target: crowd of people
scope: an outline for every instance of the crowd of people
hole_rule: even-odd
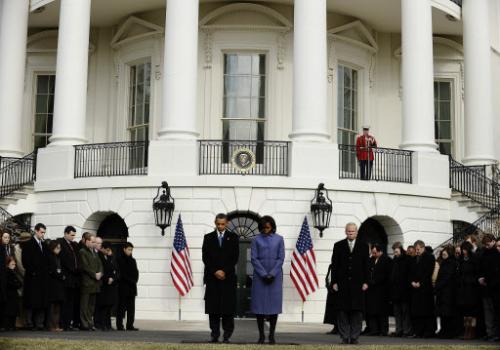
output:
[[[56,332],[80,330],[89,331],[100,329],[104,331],[113,330],[111,323],[112,310],[116,312],[116,329],[134,331],[139,329],[134,327],[135,303],[139,273],[133,254],[133,246],[129,241],[120,247],[116,257],[112,244],[89,232],[83,233],[80,243],[75,241],[76,229],[68,225],[64,230],[63,237],[53,240],[45,240],[46,225],[40,223],[35,226],[33,235],[22,236],[14,245],[10,231],[3,230],[0,247],[0,329],[12,331],[19,328],[35,330],[48,330]],[[126,315],[126,326],[122,323]]]
[[[475,235],[468,236],[464,242],[456,246],[451,245],[441,248],[436,259],[431,248],[419,239],[405,250],[401,243],[397,242],[392,245],[393,257],[389,257],[380,245],[374,243],[369,250],[365,243],[356,241],[357,231],[356,225],[351,223],[346,228],[347,239],[336,243],[326,283],[328,294],[324,322],[335,325],[330,334],[340,334],[343,343],[356,343],[359,335],[429,338],[434,337],[450,339],[454,338],[471,339],[480,338],[491,341],[500,341],[500,240],[489,234],[483,235],[480,248]],[[389,315],[395,317],[395,332],[389,333]],[[361,331],[363,317],[366,323],[365,329]],[[347,251],[347,244],[355,247]],[[346,242],[344,247],[339,244]]]

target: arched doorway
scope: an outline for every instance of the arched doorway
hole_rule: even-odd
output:
[[[362,223],[358,231],[358,239],[367,243],[370,247],[375,244],[378,244],[382,246],[384,253],[392,253],[389,248],[394,242],[399,241],[403,243],[403,237],[401,229],[395,220],[387,216],[375,216],[367,219]]]
[[[87,219],[83,227],[83,231],[88,231],[95,232],[97,236],[102,238],[104,241],[108,241],[112,243],[115,256],[121,252],[121,248],[128,238],[129,234],[128,228],[125,222],[121,216],[114,212],[96,212]]]
[[[252,238],[259,234],[258,227],[258,223],[260,219],[260,215],[250,211],[234,211],[228,214],[228,229],[235,233],[240,237],[239,246],[239,258],[236,270],[238,279],[237,284],[237,296],[236,317],[245,318],[253,317],[250,311],[251,294],[251,290],[253,274],[253,268],[251,264],[251,257],[250,252]]]

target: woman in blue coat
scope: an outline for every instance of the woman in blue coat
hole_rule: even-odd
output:
[[[270,322],[269,343],[274,345],[275,341],[274,335],[278,316],[282,311],[283,281],[283,275],[282,268],[284,260],[284,241],[282,236],[276,234],[276,225],[274,219],[269,216],[263,216],[259,223],[259,230],[261,234],[255,237],[252,242],[251,249],[251,261],[254,269],[251,298],[251,311],[256,315],[259,333],[259,338],[258,343],[264,343],[264,320],[267,316]]]

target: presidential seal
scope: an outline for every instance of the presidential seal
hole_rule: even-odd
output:
[[[241,172],[245,173],[249,171],[255,167],[256,157],[253,151],[245,147],[242,147],[235,150],[232,155],[232,162],[233,166]]]

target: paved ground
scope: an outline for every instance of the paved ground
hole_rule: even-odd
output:
[[[142,330],[135,332],[126,331],[122,332],[117,331],[107,332],[98,331],[92,332],[85,332],[81,331],[60,333],[23,331],[0,333],[0,337],[48,338],[55,339],[88,340],[88,339],[97,340],[135,342],[180,343],[203,343],[209,339],[208,322],[188,321],[137,321],[135,326]],[[338,344],[340,340],[338,336],[326,334],[330,329],[329,325],[305,323],[278,322],[276,338],[278,344]],[[473,345],[496,345],[500,348],[500,343],[491,343],[483,341],[473,341],[430,339],[406,339],[387,337],[362,337],[360,339],[360,344],[403,344],[407,345],[450,344],[475,346]],[[231,340],[234,344],[253,343],[258,339],[258,334],[255,320],[237,320],[234,334]]]

